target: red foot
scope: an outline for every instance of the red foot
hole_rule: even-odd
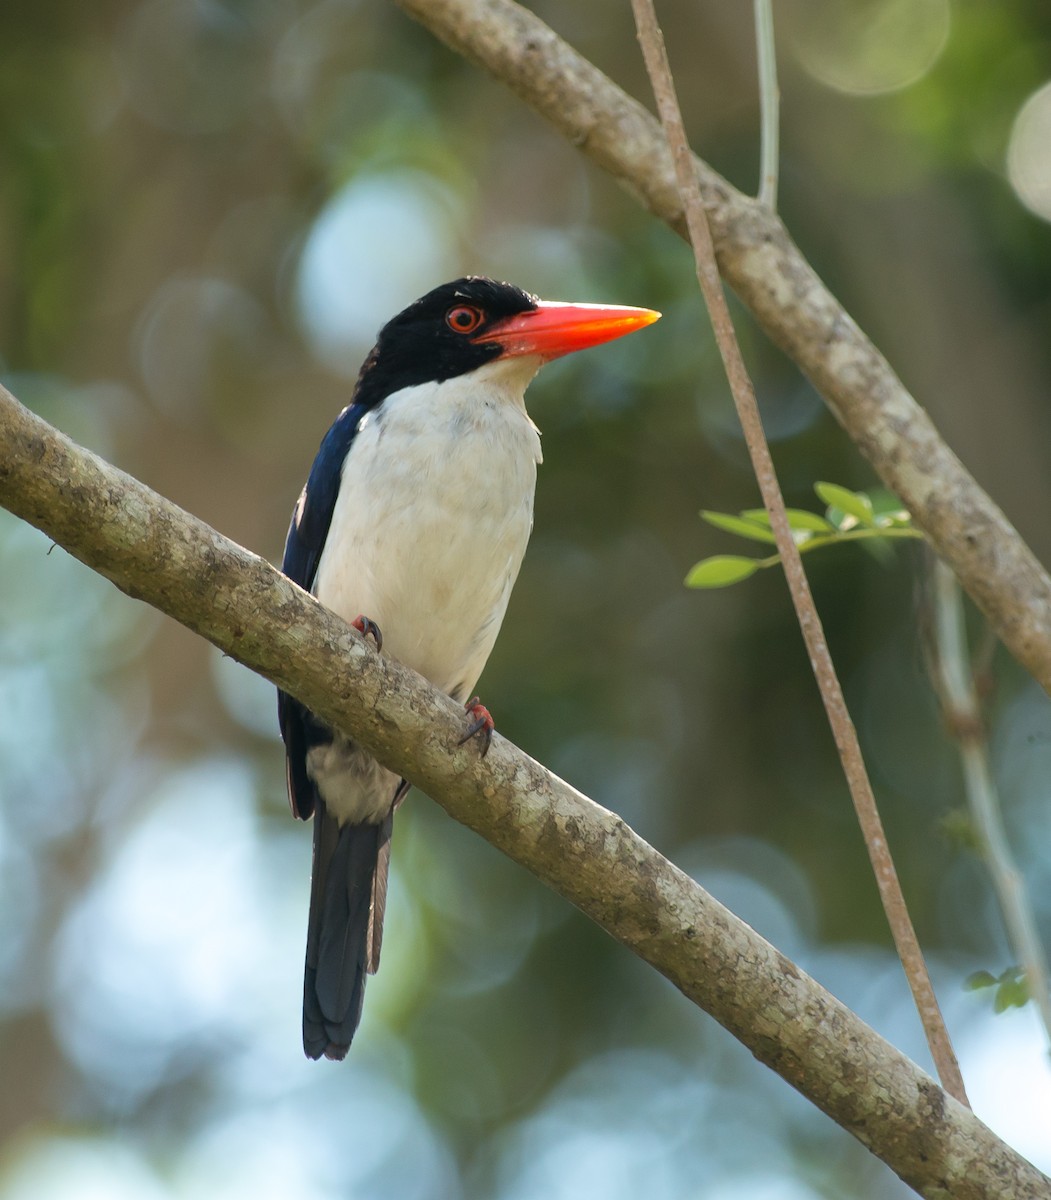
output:
[[[378,652],[382,649],[382,634],[377,624],[369,618],[360,614],[356,619],[351,622],[352,627],[358,630],[366,638],[370,636],[374,639],[376,646]]]
[[[458,741],[457,745],[462,745],[474,737],[481,735],[482,742],[481,757],[485,757],[489,750],[495,725],[493,718],[486,707],[480,703],[479,697],[475,696],[465,704],[465,709],[474,719],[464,736]]]

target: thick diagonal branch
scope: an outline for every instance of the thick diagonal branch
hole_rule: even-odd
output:
[[[57,432],[0,388],[0,502],[127,593],[163,611],[304,702],[321,717],[351,734],[383,763],[426,791],[452,815],[537,875],[661,973],[925,1196],[976,1200],[1009,1195],[1019,1200],[1048,1200],[1051,1184],[916,1066],[610,813],[592,802],[498,735],[484,761],[471,746],[456,748],[465,723],[462,708],[410,670],[379,656],[351,629],[268,564]]]
[[[1051,693],[1051,579],[1007,519],[966,470],[888,364],[810,267],[776,216],[763,205],[739,193],[703,161],[695,160],[722,275],[775,343],[791,356],[818,389],[828,406],[888,486],[895,491],[1014,656]],[[511,0],[395,0],[404,9],[455,50],[489,70],[583,152],[619,180],[648,209],[685,236],[686,227],[672,162],[659,124],[650,113],[556,35],[546,24]]]

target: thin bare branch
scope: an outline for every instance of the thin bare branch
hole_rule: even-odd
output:
[[[760,102],[761,132],[759,202],[772,211],[776,211],[779,173],[779,120],[780,98],[777,76],[776,52],[772,0],[754,0],[754,17],[756,29],[757,62]]]
[[[1008,520],[962,465],[888,364],[806,262],[773,212],[739,192],[700,159],[693,163],[704,200],[722,275],[775,343],[793,358],[823,396],[831,410],[886,483],[900,498],[1013,655],[1051,693],[1051,579]],[[672,161],[659,125],[649,113],[532,14],[511,0],[394,0],[457,52],[489,70],[588,156],[618,179],[645,207],[685,236],[685,222]]]
[[[1051,1042],[1051,976],[1022,874],[1015,863],[1004,826],[998,791],[989,765],[985,727],[973,675],[966,632],[962,597],[955,576],[942,562],[934,562],[933,580],[935,681],[947,725],[958,742],[968,807],[980,841],[980,852],[995,891],[1011,947],[1026,975],[1030,996],[1040,1015],[1048,1037]]]
[[[752,463],[786,575],[787,583],[863,834],[888,922],[943,1086],[961,1103],[968,1103],[962,1076],[933,988],[894,865],[860,747],[789,522],[750,377],[745,366],[722,287],[709,225],[694,169],[674,82],[652,0],[632,0],[640,43],[675,165],[697,272]]]

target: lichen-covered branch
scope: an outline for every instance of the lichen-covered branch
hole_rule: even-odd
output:
[[[898,495],[1013,655],[1051,693],[1051,579],[1007,519],[963,466],[885,360],[815,274],[773,211],[739,192],[700,159],[695,164],[723,276],[774,342],[795,360],[887,485]],[[686,228],[671,158],[657,120],[535,16],[511,0],[395,0],[400,6],[456,51],[489,70],[582,151],[621,182],[649,210],[685,236]]]
[[[267,563],[63,436],[0,389],[0,502],[123,590],[168,614],[303,701],[326,720],[352,734],[378,759],[427,792],[450,813],[535,874],[665,976],[924,1196],[976,1200],[1009,1195],[1017,1200],[1048,1200],[1051,1183],[910,1061],[626,826],[498,735],[484,761],[474,746],[456,747],[464,725],[463,709],[413,672],[377,655],[363,639]]]

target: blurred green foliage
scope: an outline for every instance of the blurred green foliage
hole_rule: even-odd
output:
[[[1025,973],[1020,967],[1013,966],[1006,969],[997,976],[993,976],[989,971],[981,970],[973,973],[966,979],[966,988],[971,991],[983,991],[994,987],[993,1006],[995,1012],[1001,1013],[1012,1007],[1023,1007],[1030,999],[1028,984]]]
[[[0,7],[0,358],[7,386],[49,420],[249,547],[277,559],[294,497],[379,325],[426,288],[468,270],[508,278],[549,298],[647,304],[666,315],[650,332],[546,369],[528,395],[545,444],[532,544],[482,690],[502,732],[630,823],[923,1064],[926,1058],[779,572],[724,594],[684,589],[687,568],[721,543],[696,522],[697,509],[747,513],[759,502],[684,247],[502,89],[381,0],[56,0]],[[350,1061],[338,1068],[301,1060],[298,1015],[310,834],[288,816],[271,689],[0,514],[0,1198],[221,1196],[525,1198],[902,1196],[902,1185],[641,964],[417,794],[399,814],[385,954]],[[777,8],[783,115],[782,209],[793,235],[1044,561],[1050,561],[1051,227],[1019,201],[1004,168],[1015,115],[1051,74],[1051,18],[1028,0],[915,4],[787,0]],[[906,548],[886,567],[861,554],[810,558],[815,593],[869,762],[895,856],[979,1113],[1046,1169],[1051,1075],[1029,1012],[993,1017],[962,982],[1008,956],[987,885],[974,857],[944,836],[940,820],[958,806],[960,775],[922,670],[922,562]],[[694,146],[741,187],[755,185],[758,137],[750,6],[668,0],[660,8]],[[1047,931],[1051,923],[1051,724],[1045,699],[1009,661],[998,661],[991,739],[1012,835]],[[873,474],[796,371],[735,308],[788,503],[805,508],[815,478],[869,490]],[[619,82],[649,102],[627,5],[542,2],[533,7]]]

